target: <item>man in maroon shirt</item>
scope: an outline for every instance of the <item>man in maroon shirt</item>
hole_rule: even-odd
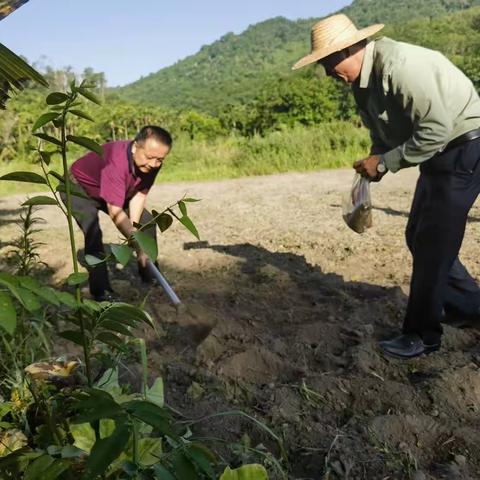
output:
[[[171,134],[159,126],[145,126],[138,133],[133,141],[117,141],[103,145],[103,157],[91,152],[76,161],[71,168],[71,180],[80,186],[88,198],[73,196],[72,201],[73,214],[85,237],[85,253],[102,259],[105,255],[98,215],[100,210],[108,214],[120,232],[128,239],[136,229],[134,223],[146,224],[153,217],[144,209],[147,195],[164,160],[170,151],[172,144]],[[90,270],[89,281],[90,292],[97,301],[109,299],[112,291],[108,277],[107,266],[103,263]],[[151,280],[146,268],[148,258],[144,252],[137,248],[137,258],[140,275],[145,282]],[[155,226],[144,231],[156,239]],[[66,197],[62,195],[64,202]]]

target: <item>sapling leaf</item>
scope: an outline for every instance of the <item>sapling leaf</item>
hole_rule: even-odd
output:
[[[182,201],[185,202],[198,202],[202,200],[198,199],[187,197],[188,198],[183,198]]]
[[[46,134],[42,133],[34,133],[33,135],[38,138],[45,141],[61,147],[62,147],[62,142],[56,138]]]
[[[67,94],[60,92],[54,92],[50,94],[49,94],[46,99],[46,103],[49,105],[57,105],[63,103],[69,99],[69,97]]]
[[[81,136],[67,135],[67,141],[69,141],[86,148],[91,151],[98,154],[99,156],[103,155],[102,147],[98,143],[91,139],[87,137]]]
[[[196,238],[200,240],[200,237],[197,229],[190,218],[188,216],[184,216],[179,219],[179,220]]]
[[[102,103],[98,96],[86,88],[82,87],[78,87],[77,90],[80,94],[89,100],[98,105],[101,105]]]
[[[79,110],[73,109],[72,109],[68,111],[77,117],[82,118],[93,122],[95,121],[91,116],[84,112]]]
[[[151,212],[154,213],[155,217],[155,221],[157,224],[159,228],[162,233],[166,231],[172,224],[173,223],[173,219],[171,215],[167,213],[164,213],[155,215],[155,211]]]
[[[67,331],[63,331],[58,333],[59,336],[68,340],[78,345],[83,346],[83,337],[80,331],[68,330]]]
[[[104,259],[100,259],[92,255],[89,254],[85,255],[85,260],[88,266],[95,266],[100,264],[106,262],[106,258]]]
[[[158,253],[157,246],[155,239],[149,235],[141,231],[137,231],[133,233],[134,240],[135,239],[139,246],[152,261],[155,262],[157,258]]]
[[[26,201],[22,203],[22,206],[37,205],[58,205],[57,200],[51,197],[40,195],[41,196],[32,197],[30,198]]]
[[[129,246],[125,245],[111,245],[110,247],[113,255],[120,264],[124,266],[127,265],[133,253],[132,249]]]
[[[73,273],[68,276],[67,281],[68,285],[72,286],[79,285],[87,281],[89,276],[87,272],[76,272],[78,273]]]
[[[58,112],[47,112],[39,117],[34,124],[32,128],[32,132],[36,130],[59,117],[60,113]]]
[[[188,216],[186,204],[182,201],[179,201],[178,204],[179,208],[181,212],[184,217]]]
[[[0,180],[14,181],[19,182],[23,182],[41,184],[47,184],[45,178],[38,174],[32,172],[19,171],[15,172],[9,173],[0,177]]]

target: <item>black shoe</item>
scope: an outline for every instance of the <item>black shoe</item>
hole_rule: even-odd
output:
[[[379,345],[385,354],[398,358],[407,359],[434,352],[440,348],[440,342],[435,344],[425,344],[422,339],[418,334],[403,334],[393,339],[379,342]]]

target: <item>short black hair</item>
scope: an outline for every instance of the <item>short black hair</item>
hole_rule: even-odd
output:
[[[142,144],[149,138],[153,138],[167,146],[171,148],[173,141],[171,134],[168,131],[161,127],[153,125],[147,125],[142,128],[137,134],[134,139],[135,143]]]

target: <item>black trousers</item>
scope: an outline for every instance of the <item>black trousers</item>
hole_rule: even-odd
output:
[[[464,236],[468,214],[480,191],[480,139],[467,142],[438,155],[420,166],[421,173],[417,184],[406,230],[406,240],[413,257],[413,267],[409,300],[402,333],[418,333],[426,343],[430,344],[439,342],[442,334],[441,320],[442,310],[450,308],[461,314],[470,315],[480,312],[480,288],[459,260],[458,256]]]
[[[105,201],[76,196],[72,196],[72,205],[73,215],[77,223],[84,235],[84,251],[85,255],[92,255],[98,258],[105,258],[105,252],[99,220],[98,216],[100,211],[104,212],[108,215],[107,205]],[[90,293],[94,296],[99,296],[108,291],[113,291],[109,279],[107,265],[103,263],[95,267],[89,268],[89,285]],[[147,224],[153,217],[148,211],[144,210],[140,220],[140,224]],[[138,267],[140,276],[145,282],[151,279],[148,271],[139,265]],[[156,241],[156,231],[155,224],[151,227],[143,231],[148,234]],[[62,202],[66,203],[66,195],[61,193]],[[124,206],[124,210],[128,212],[128,201]],[[79,186],[75,184],[75,188],[81,190]]]

